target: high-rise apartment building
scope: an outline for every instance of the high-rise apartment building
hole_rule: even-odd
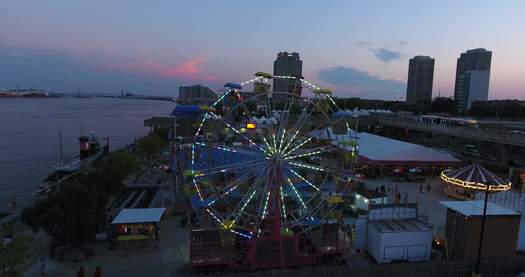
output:
[[[273,91],[276,91],[292,93],[300,95],[302,88],[300,79],[302,76],[302,60],[300,60],[299,53],[295,52],[291,53],[285,52],[278,52],[277,58],[274,62],[274,66],[273,75],[278,76],[292,76],[296,77],[295,79],[287,78],[273,78]]]
[[[488,84],[490,76],[490,72],[492,52],[482,48],[468,50],[461,54],[457,61],[456,78],[455,82],[454,99],[458,104],[458,110],[461,112],[468,110],[470,106],[471,93],[481,97],[485,95],[488,99]],[[468,73],[471,71],[476,71],[473,73]],[[485,99],[476,99],[479,100],[487,100]],[[483,73],[478,71],[486,71]],[[483,88],[483,92],[479,90]]]
[[[469,110],[473,101],[487,101],[488,99],[489,80],[490,76],[490,72],[486,70],[469,70],[464,73],[461,78],[459,88],[462,93],[460,100],[462,100],[458,104],[463,111]]]
[[[432,96],[433,79],[435,59],[428,56],[415,56],[409,60],[409,64],[407,86],[407,91],[406,102],[409,104],[416,104],[422,102],[431,102]]]

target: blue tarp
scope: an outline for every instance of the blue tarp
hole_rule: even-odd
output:
[[[192,115],[197,115],[203,112],[199,106],[193,105],[177,105],[174,109],[171,114],[173,116]]]
[[[242,89],[242,86],[239,84],[234,83],[230,82],[227,83],[223,86],[235,89],[240,89],[238,90]]]

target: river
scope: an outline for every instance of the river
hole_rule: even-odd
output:
[[[175,103],[164,101],[122,99],[108,98],[49,98],[47,99],[0,99],[0,212],[9,212],[7,205],[8,201],[14,198],[18,204],[28,203],[31,199],[31,194],[37,190],[40,183],[58,162],[59,150],[59,129],[62,133],[62,145],[65,158],[77,155],[79,150],[78,139],[82,129],[85,135],[89,135],[93,130],[103,145],[105,136],[110,138],[110,150],[123,147],[149,132],[147,128],[142,125],[145,118],[157,115],[167,115],[174,108]]]

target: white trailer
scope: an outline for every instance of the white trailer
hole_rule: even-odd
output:
[[[431,255],[432,237],[432,230],[430,226],[424,222],[418,219],[391,219],[389,220],[370,220],[368,224],[367,237],[367,252],[379,263],[389,263],[393,261],[406,261],[413,262],[430,260]]]

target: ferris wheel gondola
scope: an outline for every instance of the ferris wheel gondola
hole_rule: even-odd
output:
[[[201,210],[206,212],[218,227],[248,238],[258,237],[265,233],[286,232],[297,234],[304,234],[327,220],[335,220],[333,212],[335,207],[327,200],[329,195],[345,195],[345,184],[339,184],[336,180],[347,180],[352,171],[338,169],[337,160],[332,158],[337,149],[338,137],[333,138],[337,143],[321,141],[312,137],[311,133],[321,130],[329,129],[336,130],[335,124],[341,119],[332,119],[329,115],[339,109],[330,95],[330,90],[320,88],[304,79],[291,76],[270,76],[279,79],[296,79],[311,91],[313,97],[307,98],[295,94],[282,92],[269,92],[246,98],[239,98],[235,106],[227,112],[220,114],[214,111],[215,106],[229,94],[239,96],[239,90],[248,83],[270,78],[269,74],[260,73],[255,78],[239,84],[227,82],[228,91],[210,107],[209,111],[202,118],[195,136],[191,151],[191,182],[194,188],[194,201]],[[246,106],[249,101],[262,101],[266,101],[264,111],[258,111],[268,118],[276,119],[273,124],[269,124],[264,128],[258,128],[253,122],[255,112]],[[273,102],[278,94],[287,96],[289,101],[282,103]],[[308,111],[300,116],[293,113],[298,108]],[[323,123],[318,126],[311,125],[314,119]],[[241,114],[241,119],[231,116]]]

